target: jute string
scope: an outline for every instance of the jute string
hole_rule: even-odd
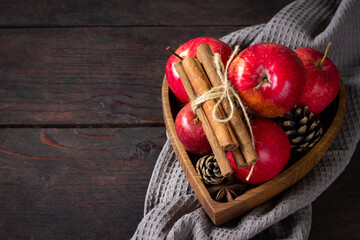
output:
[[[219,87],[213,87],[207,92],[198,97],[191,102],[191,106],[194,113],[196,109],[208,100],[215,99],[219,99],[216,103],[212,112],[212,116],[216,121],[224,123],[229,121],[233,116],[235,109],[234,103],[233,99],[235,98],[239,104],[243,113],[246,123],[250,132],[251,140],[255,149],[255,145],[253,133],[250,123],[250,120],[245,107],[235,89],[231,85],[230,81],[228,79],[228,69],[233,59],[239,51],[239,46],[236,46],[232,54],[228,60],[225,69],[223,64],[219,53],[214,53],[214,64],[216,68],[217,72],[222,83]],[[227,117],[224,119],[219,118],[216,114],[216,110],[224,99],[228,99],[231,109],[231,110]],[[246,179],[248,181],[252,174],[255,162],[253,163],[250,171]]]

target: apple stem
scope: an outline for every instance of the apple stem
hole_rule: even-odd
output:
[[[260,87],[269,82],[267,79],[267,78],[263,79],[262,79],[260,83],[255,87],[253,88],[256,93],[260,88]]]
[[[200,123],[199,122],[199,118],[197,116],[194,120],[193,118],[193,123],[196,124]]]
[[[171,48],[169,45],[166,49],[168,51],[175,55],[175,56],[181,60],[183,60],[183,58],[181,57],[172,49]]]
[[[325,61],[325,59],[327,55],[329,49],[332,43],[330,42],[329,42],[325,51],[325,53],[319,64],[319,66],[322,66],[324,61]]]

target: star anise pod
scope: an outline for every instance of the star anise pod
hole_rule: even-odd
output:
[[[244,193],[247,189],[249,187],[245,184],[241,183],[236,183],[234,184],[228,181],[225,183],[223,183],[209,187],[208,190],[210,194],[215,201],[224,202],[228,202],[232,201],[237,197]]]

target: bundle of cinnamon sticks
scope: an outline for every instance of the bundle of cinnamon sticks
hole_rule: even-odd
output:
[[[226,177],[232,174],[233,171],[229,162],[226,152],[230,150],[237,168],[246,167],[256,162],[258,158],[251,140],[241,116],[243,116],[239,109],[235,108],[230,121],[225,123],[219,122],[212,117],[212,112],[216,103],[215,99],[211,99],[204,102],[200,107],[196,108],[195,112],[201,123],[214,155],[219,165],[222,175]],[[197,57],[188,57],[174,65],[180,77],[186,91],[191,101],[207,92],[213,87],[221,86],[222,82],[217,72],[214,61],[214,55],[208,44],[202,44],[197,49]],[[223,119],[227,117],[231,111],[231,107],[228,99],[224,99],[219,107],[215,109],[215,114],[218,118]]]

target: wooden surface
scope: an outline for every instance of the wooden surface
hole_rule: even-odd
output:
[[[240,1],[236,0],[216,1],[111,1],[18,1],[0,0],[0,207],[0,239],[130,239],[142,217],[145,194],[154,164],[166,138],[161,106],[161,86],[168,54],[164,49],[168,44],[175,48],[191,38],[202,36],[220,37],[230,32],[246,26],[266,22],[291,0],[263,1]],[[339,179],[314,202],[311,239],[360,239],[359,226],[359,153],[359,147],[350,164]]]

